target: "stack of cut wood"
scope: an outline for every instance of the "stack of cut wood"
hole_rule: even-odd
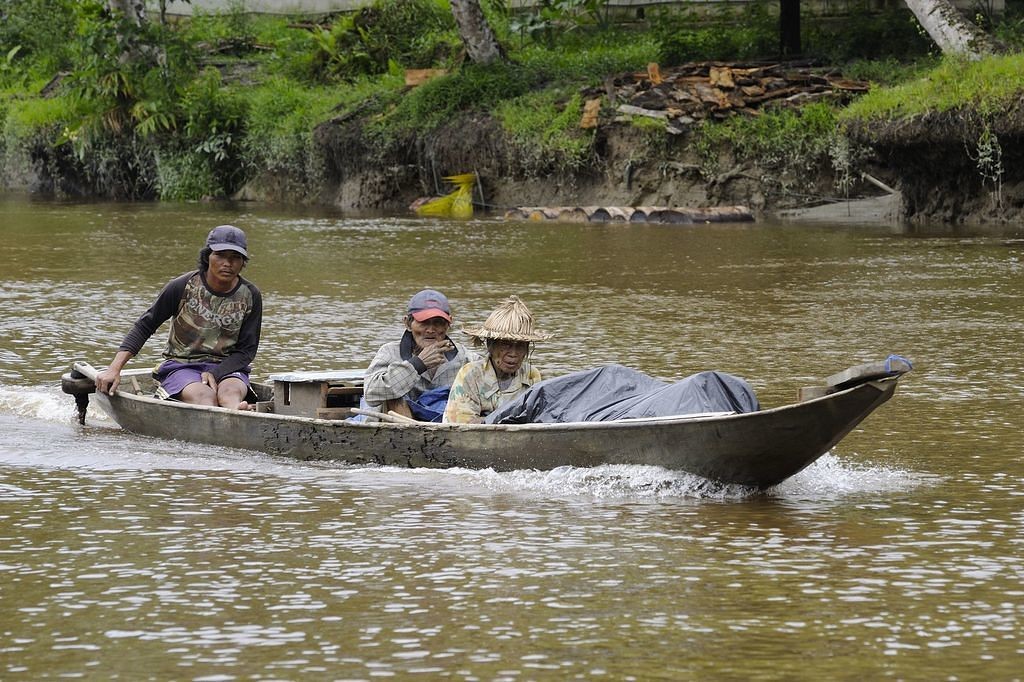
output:
[[[757,64],[745,63],[699,62],[663,70],[656,64],[650,64],[646,72],[625,74],[606,80],[603,92],[598,88],[586,89],[583,94],[589,100],[580,126],[586,128],[596,127],[598,123],[597,109],[611,101],[617,114],[616,120],[621,121],[640,116],[663,120],[669,133],[682,133],[690,126],[706,119],[720,120],[736,114],[760,115],[762,109],[769,106],[796,107],[823,100],[843,103],[868,90],[869,83],[844,78],[834,72],[823,72],[806,64],[788,63]],[[594,101],[600,102],[601,94],[607,99],[599,105]]]

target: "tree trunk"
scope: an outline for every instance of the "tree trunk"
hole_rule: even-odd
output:
[[[459,33],[465,46],[470,60],[478,64],[487,64],[502,58],[502,52],[496,38],[483,13],[478,0],[450,0],[453,15],[457,24]]]
[[[790,57],[798,55],[802,52],[801,33],[800,0],[780,0],[779,26],[780,30],[780,53],[785,56]]]
[[[953,5],[952,0],[904,0],[921,25],[938,46],[943,54],[959,55],[972,59],[977,59],[984,55],[993,54],[999,51],[996,42],[987,34],[971,22],[967,21],[959,10]]]

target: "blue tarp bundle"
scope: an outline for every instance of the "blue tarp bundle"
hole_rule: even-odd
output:
[[[441,422],[448,399],[450,390],[450,385],[432,389],[421,394],[418,399],[405,398],[413,417],[417,420],[427,422]],[[350,422],[366,422],[371,418],[362,414],[346,419]],[[370,410],[371,406],[367,402],[365,397],[361,397],[359,407],[364,410]]]
[[[406,400],[415,419],[430,422],[441,422],[448,399],[451,386],[438,387],[422,393],[418,399],[414,400],[407,398]]]
[[[515,400],[501,407],[486,418],[487,423],[558,423],[584,421],[609,421],[619,419],[694,414],[710,412],[751,412],[761,409],[752,388],[744,379],[723,372],[707,371],[695,374],[671,384],[658,380],[643,373],[620,365],[610,365],[543,381],[527,389]]]

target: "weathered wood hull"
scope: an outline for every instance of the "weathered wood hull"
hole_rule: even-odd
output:
[[[801,403],[750,413],[723,416],[667,417],[610,422],[513,425],[398,424],[379,422],[361,423],[232,410],[165,401],[120,391],[114,396],[96,395],[99,406],[126,430],[143,435],[252,450],[302,460],[336,460],[350,463],[442,468],[446,467],[491,468],[495,470],[550,469],[561,466],[589,467],[607,464],[651,465],[687,472],[720,482],[765,488],[786,480],[822,456],[894,393],[898,376],[868,382]]]

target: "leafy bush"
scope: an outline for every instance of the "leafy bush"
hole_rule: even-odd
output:
[[[57,98],[47,99],[0,98],[0,178],[4,175],[9,164],[16,173],[18,166],[24,167],[30,164],[29,160],[34,156],[38,157],[36,151],[40,149],[48,150],[52,148],[52,141],[74,116],[69,98]]]
[[[16,60],[25,64],[26,68],[48,76],[68,65],[71,58],[70,50],[72,43],[70,39],[74,34],[79,3],[68,0],[6,0],[0,7],[0,45],[3,49],[0,59],[9,59],[12,64]],[[19,47],[13,56],[10,52]]]
[[[221,197],[230,193],[213,166],[211,156],[194,150],[185,149],[177,151],[167,150],[157,155],[156,171],[159,196],[162,200],[197,200],[206,197]]]
[[[726,6],[709,17],[703,17],[694,12],[680,12],[676,10],[664,10],[654,13],[651,32],[660,47],[658,62],[668,65],[692,61],[719,60],[747,60],[778,54],[778,20],[771,6],[764,2],[753,2],[737,11]]]
[[[308,31],[288,17],[255,14],[245,11],[243,6],[232,6],[228,12],[213,14],[195,8],[192,19],[175,25],[184,41],[192,45],[199,52],[217,56],[219,60],[243,59],[250,63],[257,63],[265,73],[281,74],[285,73],[304,78],[310,78],[312,57],[310,40]]]
[[[527,37],[551,49],[567,35],[580,32],[585,28],[596,27],[600,32],[610,27],[610,14],[607,0],[539,0],[526,11],[521,11],[510,21],[509,28],[510,32],[519,36],[521,44]]]
[[[232,89],[224,86],[220,73],[211,66],[202,71],[198,77],[186,85],[181,91],[178,104],[183,122],[183,132],[191,140],[199,142],[225,135],[234,135],[238,133],[246,111],[244,100]]]
[[[805,54],[835,64],[839,64],[858,59],[891,59],[906,61],[926,57],[935,47],[934,43],[924,32],[911,12],[904,6],[875,10],[867,3],[859,3],[848,8],[847,13],[840,17],[808,17],[804,20],[803,45]]]
[[[108,133],[137,132],[145,136],[172,130],[177,127],[176,92],[178,84],[188,82],[195,70],[190,50],[172,32],[152,22],[139,27],[124,17],[110,15],[100,3],[88,2],[82,4],[89,12],[83,16],[76,45],[76,69],[69,80],[70,93],[79,100],[84,116],[72,132],[85,144],[91,137],[100,137]]]
[[[778,16],[775,2],[754,2],[737,11],[727,7],[707,17],[691,12],[680,13],[676,10],[663,10],[652,23],[652,32],[661,47],[660,61],[665,64],[710,60],[749,60],[777,55],[779,48]],[[904,6],[877,9],[869,2],[851,2],[840,16],[816,15],[806,10],[801,17],[803,56],[838,64],[857,59],[881,59],[886,57],[905,61],[927,56],[934,45],[920,28],[912,13]]]
[[[208,195],[217,196],[233,192],[244,179],[245,171],[242,161],[242,146],[247,105],[243,97],[234,90],[224,86],[219,72],[211,67],[182,89],[178,102],[180,120],[179,133],[161,144],[161,195],[165,198],[184,198],[193,199]],[[195,174],[195,179],[185,178],[187,184],[207,185],[199,195],[182,189],[183,183],[178,181],[171,184],[177,189],[171,191],[165,183],[175,167],[185,167]],[[217,178],[215,183],[207,183],[206,177]]]
[[[331,28],[314,30],[310,36],[314,46],[312,62],[313,73],[332,78],[349,79],[364,75],[386,73],[393,62],[407,68],[425,68],[444,61],[458,49],[459,41],[454,29],[454,21],[447,4],[436,0],[379,0],[372,5],[339,17]]]
[[[387,137],[388,131],[407,132],[432,129],[461,111],[488,110],[498,102],[524,94],[537,85],[536,74],[514,64],[497,63],[485,66],[469,64],[453,74],[433,79],[419,86],[407,94],[393,111],[372,127],[379,133]]]
[[[982,26],[988,28],[996,39],[1003,43],[1013,52],[1024,52],[1024,5],[1020,1],[1015,2],[1011,1],[1006,3],[1005,11],[1000,15],[989,15],[985,17],[985,21],[979,22]]]
[[[183,26],[189,42],[215,43],[224,39],[243,44],[250,44],[277,34],[277,30],[270,34],[260,30],[268,26],[268,19],[246,11],[244,3],[232,0],[225,11],[215,13],[206,11],[198,7],[194,8],[193,17]],[[275,26],[281,22],[270,17],[269,26]]]
[[[104,134],[92,138],[87,149],[81,148],[69,150],[70,144],[49,149],[52,155],[53,180],[63,193],[115,199],[146,200],[156,198],[158,185],[157,172],[156,149],[151,142],[134,133],[128,132],[120,135]]]

